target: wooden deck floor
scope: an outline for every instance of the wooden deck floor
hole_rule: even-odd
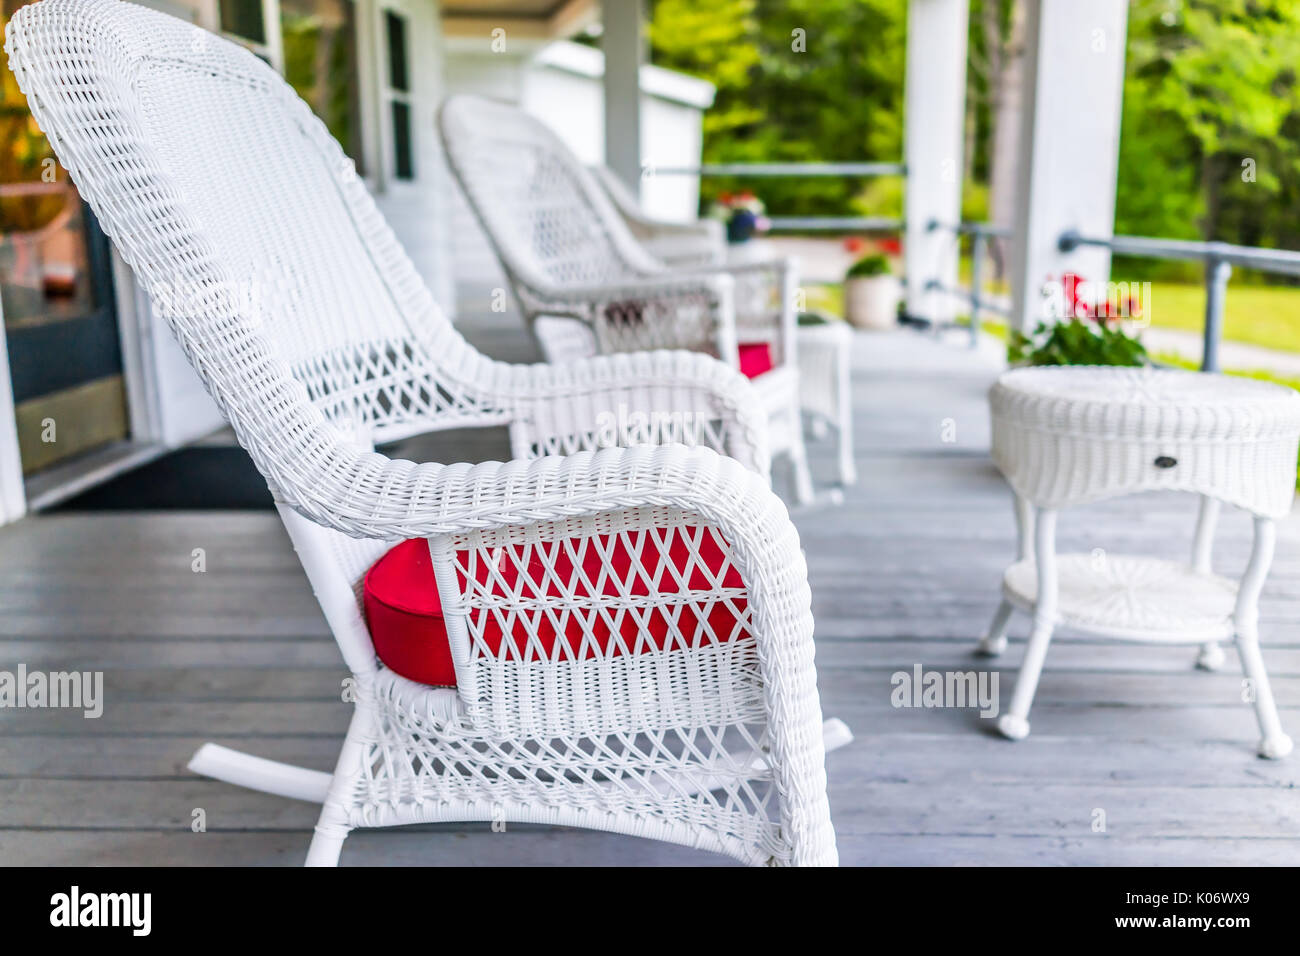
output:
[[[1207,864],[1300,862],[1300,756],[1272,764],[1255,758],[1256,731],[1234,655],[1221,674],[1194,671],[1191,648],[1148,648],[1062,639],[1051,649],[1028,740],[1014,745],[994,736],[973,710],[896,709],[890,705],[891,673],[914,668],[961,670],[986,667],[969,652],[996,604],[999,576],[1014,547],[1008,494],[989,461],[985,391],[998,366],[992,358],[902,333],[858,338],[855,347],[856,433],[862,479],[841,508],[815,507],[796,515],[811,566],[823,710],[848,722],[857,740],[828,757],[831,800],[842,859],[847,864]],[[107,702],[98,721],[68,711],[0,710],[0,864],[299,864],[315,818],[314,807],[195,778],[183,765],[205,739],[329,770],[351,710],[338,695],[344,668],[282,529],[272,513],[152,513],[37,516],[0,531],[0,669],[103,669]],[[605,864],[726,863],[713,855],[606,834],[520,826],[495,835],[485,825],[356,832],[344,847],[343,864]],[[1063,546],[1182,555],[1189,546],[1194,502],[1153,496],[1108,503],[1062,519]],[[1262,603],[1265,650],[1286,725],[1300,735],[1300,522],[1282,527],[1277,561]],[[483,324],[470,333],[502,357],[527,358],[530,346],[511,326]],[[1245,561],[1248,521],[1228,515],[1215,564],[1236,569]],[[1016,641],[1000,663],[1002,701],[1007,701],[1023,646]],[[498,436],[484,435],[466,453],[477,458],[504,455]],[[207,571],[192,573],[191,551],[205,548]],[[190,832],[195,809],[206,814],[207,833]],[[814,452],[814,467],[830,474],[829,452]]]

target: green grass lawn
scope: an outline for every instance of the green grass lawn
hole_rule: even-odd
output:
[[[1300,352],[1300,287],[1252,285],[1246,284],[1235,286],[1230,283],[1226,294],[1224,320],[1224,339],[1281,350]],[[1153,327],[1179,329],[1201,333],[1204,326],[1205,289],[1200,285],[1153,282],[1151,292],[1151,323]]]

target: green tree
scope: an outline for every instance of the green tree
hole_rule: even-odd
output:
[[[901,154],[905,0],[656,0],[650,31],[652,58],[657,64],[709,79],[718,88],[715,105],[705,118],[704,160],[710,162],[897,160]],[[772,213],[793,215],[844,214],[865,185],[861,180],[801,178],[752,181],[709,179],[701,187],[705,203],[720,192],[746,187],[759,193]]]
[[[1300,59],[1300,0],[1133,0],[1131,6],[1116,225],[1119,232],[1216,239],[1266,245],[1296,245],[1296,181],[1300,174],[1300,147],[1295,134],[1300,123],[1300,91],[1295,68]]]

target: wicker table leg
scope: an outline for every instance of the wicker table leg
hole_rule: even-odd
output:
[[[1014,608],[1010,601],[1004,598],[999,605],[986,633],[977,646],[976,653],[984,656],[993,657],[998,656],[1005,651],[1007,644],[1006,632]]]
[[[1028,716],[1055,625],[1059,590],[1056,564],[1055,541],[1056,511],[1040,508],[1035,515],[1035,551],[1037,570],[1037,595],[1035,600],[1033,629],[1027,645],[1023,662],[1017,678],[1009,710],[998,719],[998,729],[1005,736],[1014,740],[1024,739],[1030,732]]]
[[[1247,682],[1245,688],[1247,700],[1252,698],[1262,736],[1258,750],[1260,756],[1272,759],[1284,758],[1293,748],[1293,741],[1282,729],[1258,641],[1258,598],[1273,558],[1276,530],[1273,520],[1256,516],[1254,543],[1249,563],[1241,584],[1234,616],[1237,644]]]
[[[1201,495],[1193,547],[1192,566],[1197,572],[1208,574],[1212,571],[1211,558],[1214,534],[1221,507],[1219,500],[1207,495]],[[1208,642],[1201,647],[1196,660],[1196,665],[1199,669],[1214,671],[1220,669],[1227,658],[1218,642]]]

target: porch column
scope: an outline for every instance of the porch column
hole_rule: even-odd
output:
[[[953,317],[952,296],[935,293],[934,284],[956,288],[958,258],[956,236],[946,228],[930,228],[934,220],[949,228],[961,219],[961,207],[969,0],[908,0],[905,88],[905,163],[907,168],[904,247],[906,282],[905,313],[943,323]]]
[[[1088,237],[1111,237],[1113,230],[1125,56],[1128,0],[1090,0],[1086,3],[1065,3],[1054,0],[1026,0],[1026,53],[1014,236],[1011,246],[1012,326],[1029,331],[1047,314],[1044,285],[1070,271],[1088,281],[1106,282],[1110,274],[1110,250],[1099,247],[1078,247],[1067,253],[1059,249],[1060,235],[1072,230]]]
[[[604,75],[603,79],[605,162],[632,190],[639,198],[642,160],[641,143],[641,104],[639,78],[640,68],[645,59],[642,19],[644,10],[642,0],[604,0],[602,8],[603,32],[601,38],[601,48],[604,54]]]

